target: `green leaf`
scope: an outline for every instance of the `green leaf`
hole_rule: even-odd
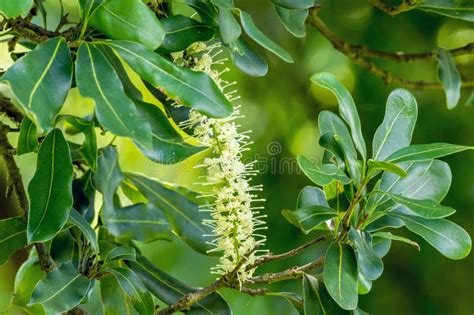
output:
[[[134,272],[138,275],[150,292],[151,292],[158,298],[165,303],[169,305],[174,303],[185,294],[191,292],[198,290],[198,288],[192,287],[178,280],[156,267],[149,261],[140,255],[137,259],[137,262],[128,261],[127,263]],[[191,315],[205,314],[228,315],[232,314],[231,310],[224,299],[217,293],[213,293],[191,306],[191,309],[185,313]]]
[[[393,173],[401,177],[405,177],[408,175],[404,169],[397,165],[389,162],[381,161],[377,161],[370,159],[369,158],[368,162],[369,170],[380,171],[384,171]]]
[[[207,255],[207,251],[212,248],[208,243],[209,238],[205,236],[213,233],[208,226],[202,224],[203,220],[210,219],[209,212],[200,211],[199,206],[195,201],[189,198],[186,194],[179,191],[180,188],[176,186],[166,185],[160,182],[138,175],[126,174],[131,181],[149,201],[164,211],[172,227],[173,231],[189,245],[194,249]]]
[[[184,50],[189,47],[192,43],[199,42],[204,42],[210,40],[214,35],[214,28],[208,25],[185,16],[178,14],[161,20],[162,25],[166,35],[162,44],[159,49],[160,52],[175,52]]]
[[[309,186],[305,186],[300,192],[297,199],[297,203],[296,208],[303,208],[311,206],[322,206],[329,207],[328,202],[327,204],[326,196],[323,190],[317,187]]]
[[[418,161],[425,160],[434,159],[442,157],[464,151],[470,149],[474,149],[474,147],[468,146],[457,145],[445,143],[433,143],[431,144],[427,144],[411,145],[407,147],[401,149],[390,155],[386,160],[392,163],[398,163],[408,161]]]
[[[99,253],[99,246],[97,240],[97,238],[95,232],[87,221],[78,211],[73,208],[73,209],[70,210],[69,217],[69,221],[77,227],[83,233],[85,237],[88,241],[92,248],[95,253]]]
[[[37,167],[34,175],[28,186],[28,194],[30,202],[30,207],[28,213],[27,236],[29,244],[36,242],[46,241],[52,239],[63,227],[67,221],[73,202],[72,190],[73,172],[72,163],[68,145],[62,133],[59,129],[53,129],[45,138],[39,149]]]
[[[322,315],[327,314],[326,310],[321,299],[319,292],[319,284],[317,279],[310,275],[304,273],[303,280],[303,289],[304,311],[304,315]]]
[[[430,199],[425,199],[421,200],[408,198],[403,196],[394,194],[386,193],[386,195],[396,202],[401,204],[409,208],[412,212],[408,214],[413,214],[419,216],[430,219],[438,219],[443,218],[455,213],[455,209],[445,206],[441,205],[435,201]]]
[[[314,6],[315,2],[315,0],[272,0],[273,3],[279,6],[289,9],[308,9]]]
[[[37,136],[37,131],[36,127],[32,121],[26,116],[22,121],[20,126],[20,130],[17,147],[17,154],[20,155],[33,152],[39,147]]]
[[[369,280],[375,280],[379,278],[382,274],[384,265],[380,257],[378,257],[373,248],[372,243],[372,239],[371,235],[367,232],[351,228],[349,232],[349,238],[352,242],[356,253],[357,260],[357,264],[360,272],[363,276]]]
[[[358,278],[358,293],[359,295],[363,295],[368,293],[371,291],[372,287],[372,281],[368,279],[360,272],[359,271]]]
[[[374,250],[376,254],[379,258],[383,258],[389,252],[391,245],[391,239],[387,238],[379,237],[374,234],[373,233],[373,238],[372,245]],[[381,232],[379,233],[383,233],[385,232]]]
[[[23,217],[19,216],[1,220],[0,221],[0,266],[7,262],[10,257],[18,250],[26,246],[27,245],[26,236],[26,225],[23,220]]]
[[[66,120],[78,130],[84,134],[84,140],[83,144],[79,147],[78,151],[82,158],[83,158],[93,171],[96,171],[98,153],[97,146],[97,142],[95,128],[94,123],[85,120],[78,117],[73,116],[69,116]]]
[[[309,160],[303,156],[298,156],[297,160],[299,166],[308,178],[316,184],[322,186],[329,184],[333,181],[339,181],[344,185],[349,184],[352,180],[345,175],[342,171],[332,164],[328,164],[318,165],[314,164]]]
[[[71,85],[72,75],[72,64],[70,52],[64,38],[59,37],[55,37],[39,45],[33,50],[20,59],[11,66],[3,76],[0,82],[7,82],[10,86],[13,93],[15,102],[19,104],[29,117],[41,129],[49,131],[57,114],[63,105]]]
[[[151,147],[151,132],[149,124],[137,114],[136,108],[132,100],[126,95],[118,75],[102,53],[96,48],[88,44],[82,44],[79,48],[76,64],[76,79],[80,92],[82,96],[92,98],[95,102],[95,110],[98,121],[107,129],[114,134],[119,136],[130,137],[146,147]]]
[[[58,314],[69,310],[78,305],[92,288],[94,283],[94,281],[87,278],[79,273],[71,262],[63,264],[59,267],[48,273],[46,277],[38,283],[33,292],[29,305],[40,304],[44,307],[46,311],[54,314]]]
[[[103,313],[105,315],[111,315],[138,314],[133,308],[127,295],[126,296],[115,277],[111,275],[103,277],[100,281],[100,297]]]
[[[170,227],[161,209],[151,203],[144,204],[143,203],[129,206],[119,209],[117,209],[103,216],[104,223],[111,234],[117,237],[145,242],[151,242],[158,239],[165,239],[169,238]]]
[[[346,310],[352,310],[357,307],[358,297],[358,288],[357,284],[358,280],[358,271],[356,258],[352,249],[349,245],[333,243],[328,248],[326,254],[323,274],[324,282],[329,294],[340,307]]]
[[[103,199],[103,213],[106,215],[114,208],[113,199],[115,193],[124,177],[122,172],[118,163],[118,155],[116,150],[113,146],[109,146],[101,150],[98,162],[97,170],[94,174],[93,179],[96,189],[102,193]]]
[[[461,76],[457,68],[453,58],[449,52],[443,49],[439,49],[437,59],[438,57],[438,77],[444,88],[446,97],[446,101],[448,109],[452,109],[456,107],[459,101],[461,94]]]
[[[306,19],[308,15],[308,9],[288,9],[284,7],[278,5],[274,5],[275,10],[283,25],[293,36],[301,38],[306,36],[305,23]]]
[[[154,314],[154,304],[152,296],[138,276],[131,270],[127,268],[117,267],[107,269],[108,272],[112,273],[120,285],[120,286],[128,296],[131,300],[133,307],[141,314]]]
[[[423,0],[417,4],[416,8],[426,11],[450,17],[464,20],[469,21],[474,21],[474,7],[472,2],[468,0],[467,1],[447,0]]]
[[[442,254],[448,258],[456,260],[464,258],[469,254],[472,245],[470,236],[464,229],[452,222],[445,219],[441,219],[431,220],[416,216],[397,214],[396,216],[403,220],[407,228],[414,233],[419,235]]]
[[[153,12],[140,0],[130,0],[126,1],[118,0],[107,0],[105,3],[97,8],[90,17],[89,24],[93,27],[109,37],[114,39],[134,41],[143,45],[150,50],[154,50],[158,48],[164,40],[165,32],[160,22]]]
[[[106,1],[104,0],[81,0],[77,1],[79,2],[81,17],[85,20],[87,20],[94,11]]]
[[[146,103],[139,101],[134,101],[138,112],[151,126],[152,144],[152,150],[138,145],[143,154],[153,161],[164,164],[173,164],[181,161],[207,148],[204,147],[194,146],[185,142],[183,138],[173,126],[172,126],[170,121],[160,108],[155,105]]]
[[[126,246],[117,246],[110,250],[107,254],[104,260],[105,263],[110,262],[116,260],[124,260],[135,261],[136,259],[136,252],[135,248]]]
[[[21,15],[25,13],[31,8],[33,4],[33,0],[17,0],[13,1],[9,0],[4,0],[0,1],[0,12],[1,12],[8,18],[13,18]]]
[[[297,294],[293,292],[268,292],[267,291],[266,296],[275,296],[284,298],[289,304],[291,304],[300,315],[304,315],[304,310],[303,299]]]
[[[402,89],[395,89],[388,97],[384,119],[382,123],[375,132],[373,142],[373,160],[384,160],[393,153],[402,148],[408,146],[411,142],[413,132],[417,119],[418,109],[416,100],[412,94],[406,90]]]
[[[236,67],[246,74],[251,76],[258,77],[265,76],[268,71],[268,65],[265,59],[259,54],[252,49],[242,37],[230,44],[230,51],[232,60]]]
[[[242,30],[239,24],[234,16],[233,12],[231,9],[219,7],[218,21],[219,25],[220,34],[223,42],[228,44],[237,40],[241,35]]]
[[[328,111],[321,111],[318,117],[318,126],[321,134],[320,145],[327,149],[337,157],[335,158],[343,159],[352,178],[353,178],[358,182],[360,181],[361,173],[357,165],[357,154],[349,132],[346,125],[340,117],[333,113]],[[338,152],[341,151],[342,155]]]
[[[317,229],[322,224],[338,215],[336,211],[328,207],[320,206],[308,206],[310,207],[300,208],[293,211],[284,209],[281,213],[290,223],[297,227],[305,234],[307,234],[313,230]]]
[[[81,177],[73,180],[73,191],[74,201],[73,208],[77,210],[88,222],[92,222],[94,218],[95,214],[95,199],[96,189],[93,185],[92,180],[92,170],[87,170]]]
[[[142,79],[155,86],[161,88],[168,97],[179,100],[180,104],[193,108],[197,111],[209,116],[222,118],[231,114],[233,110],[231,104],[221,91],[214,81],[207,75],[201,72],[197,72],[176,66],[171,62],[156,53],[149,51],[143,46],[136,43],[124,41],[113,41],[111,42],[105,42],[99,45],[108,45],[112,48],[139,74]]]
[[[339,103],[339,107],[340,115],[349,126],[355,146],[365,161],[367,156],[366,151],[366,145],[362,133],[360,120],[353,98],[344,86],[337,80],[335,76],[329,73],[321,72],[323,73],[317,73],[310,77],[312,82],[331,91],[336,97]]]
[[[398,241],[406,243],[412,246],[418,250],[419,251],[420,251],[420,247],[418,243],[414,241],[407,238],[395,235],[389,232],[377,232],[373,234],[374,239],[376,237],[385,239]]]
[[[293,63],[294,61],[290,54],[284,49],[278,45],[269,38],[262,32],[258,29],[249,13],[242,11],[240,11],[240,18],[242,26],[246,34],[251,38],[257,43],[283,60],[289,63]]]
[[[13,292],[11,302],[11,304],[21,307],[22,309],[31,314],[44,315],[44,308],[40,305],[27,306],[30,300],[33,291],[38,282],[44,278],[45,274],[41,269],[36,252],[32,251],[27,259],[20,267],[16,273]]]

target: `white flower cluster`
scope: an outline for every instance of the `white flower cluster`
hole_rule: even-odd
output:
[[[248,149],[249,141],[248,132],[239,133],[235,120],[241,117],[237,106],[232,115],[223,119],[211,118],[192,110],[188,120],[182,124],[194,127],[194,135],[200,143],[211,148],[214,156],[204,159],[203,164],[196,166],[206,168],[207,172],[205,185],[212,185],[211,193],[207,197],[212,197],[214,202],[201,210],[210,212],[212,218],[202,223],[213,228],[213,240],[209,242],[215,247],[209,252],[222,252],[218,265],[212,268],[212,273],[223,274],[233,271],[240,263],[241,265],[237,273],[238,279],[242,282],[252,276],[253,269],[247,270],[264,250],[255,250],[265,242],[265,236],[255,233],[259,230],[267,228],[263,220],[266,216],[258,213],[264,207],[254,206],[253,203],[264,199],[258,199],[254,192],[263,190],[261,186],[251,186],[249,182],[252,176],[256,174],[255,161],[246,164],[242,163],[242,153]],[[235,96],[236,90],[227,93],[226,89],[234,84],[223,80],[220,75],[229,69],[219,72],[213,69],[213,65],[222,64],[223,60],[213,61],[220,51],[212,55],[213,51],[219,47],[215,45],[205,48],[203,46],[193,47],[194,51],[200,50],[205,52],[198,58],[193,58],[191,69],[207,73],[217,84],[230,101],[234,101],[240,97]]]

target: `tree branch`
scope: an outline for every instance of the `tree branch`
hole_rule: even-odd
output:
[[[362,45],[352,45],[337,37],[317,15],[319,7],[315,7],[310,10],[308,19],[308,23],[318,30],[328,41],[330,41],[334,48],[339,51],[370,72],[383,80],[385,84],[392,84],[407,88],[419,90],[434,90],[444,88],[440,82],[411,81],[395,75],[386,70],[379,67],[366,59],[371,57],[387,59],[393,60],[399,62],[406,62],[418,60],[435,60],[438,52],[434,51],[419,53],[410,53],[398,52],[394,53],[372,50]],[[474,42],[461,47],[449,51],[456,56],[474,53]],[[462,87],[474,87],[474,79],[462,80]]]
[[[390,15],[393,16],[406,11],[413,9],[416,5],[418,1],[416,0],[405,0],[400,4],[395,6],[393,5],[389,5],[385,4],[383,0],[370,0],[370,3],[381,10]]]

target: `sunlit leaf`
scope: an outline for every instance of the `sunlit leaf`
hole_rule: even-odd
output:
[[[412,211],[408,214],[413,214],[419,216],[430,219],[437,219],[446,217],[454,213],[455,209],[447,206],[443,206],[433,200],[429,199],[421,199],[423,200],[407,198],[401,195],[386,193],[392,200],[405,206]]]
[[[2,12],[7,18],[11,18],[19,16],[25,13],[31,8],[33,4],[33,0],[16,0],[12,1],[8,0],[4,0],[0,1],[0,12]]]
[[[411,145],[401,149],[395,152],[388,157],[387,160],[392,163],[398,163],[408,161],[418,161],[425,160],[434,159],[442,157],[464,151],[470,149],[474,149],[474,147],[466,146],[444,143],[434,143],[430,144]]]
[[[227,44],[236,41],[240,37],[242,30],[234,15],[232,10],[227,8],[220,7],[219,10],[218,19],[220,34],[223,42]]]
[[[97,240],[97,238],[95,232],[87,221],[77,210],[73,209],[71,209],[69,215],[69,221],[77,227],[84,235],[90,244],[92,248],[96,253],[99,252],[99,246]]]
[[[33,50],[20,59],[11,66],[3,76],[1,81],[9,84],[16,100],[24,111],[28,114],[29,118],[36,123],[38,128],[48,131],[52,128],[52,124],[57,114],[63,105],[71,85],[72,75],[72,64],[70,51],[63,37],[55,37],[39,45]]]
[[[114,39],[129,40],[140,43],[149,49],[154,50],[160,46],[163,41],[165,36],[165,32],[160,22],[153,12],[140,0],[130,0],[126,1],[118,0],[107,0],[93,12],[89,20],[89,24],[109,37]]]
[[[404,169],[395,164],[389,162],[381,161],[377,161],[369,159],[368,162],[369,170],[378,171],[384,171],[393,173],[401,177],[405,177],[408,175]]]
[[[20,131],[18,141],[17,150],[17,154],[20,155],[28,153],[33,152],[38,148],[37,129],[33,122],[26,116],[22,121],[20,127]]]
[[[334,181],[340,182],[345,185],[351,182],[352,180],[346,176],[343,172],[334,165],[330,164],[317,165],[313,163],[309,160],[303,156],[297,156],[298,164],[307,177],[311,180],[316,184],[322,186],[326,185]]]
[[[414,241],[407,238],[392,234],[391,232],[377,232],[373,234],[374,239],[376,237],[385,239],[398,241],[406,243],[412,246],[418,250],[419,252],[420,248],[420,247],[418,243]]]
[[[416,123],[418,110],[416,101],[413,95],[405,89],[397,89],[391,92],[387,100],[385,115],[382,123],[375,132],[373,142],[373,160],[384,160],[390,155],[400,149],[408,146],[411,142],[413,131]]]
[[[293,211],[287,210],[282,210],[282,215],[292,224],[299,228],[303,233],[307,234],[313,230],[318,228],[322,224],[328,220],[337,216],[337,212],[333,209],[323,206],[307,206],[309,207],[300,208]]]

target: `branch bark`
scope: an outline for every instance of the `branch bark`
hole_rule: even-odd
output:
[[[398,52],[394,53],[388,52],[384,52],[370,49],[366,46],[362,45],[353,45],[346,42],[335,35],[317,15],[319,7],[315,7],[310,10],[308,19],[308,23],[321,33],[333,46],[333,47],[376,76],[383,80],[384,84],[393,84],[402,87],[418,90],[432,90],[443,89],[441,82],[429,82],[408,80],[393,74],[386,70],[381,68],[365,58],[378,58],[389,59],[398,62],[408,62],[418,60],[435,60],[437,55],[437,51],[433,51],[418,53],[412,53]],[[470,43],[464,46],[449,51],[455,56],[470,54],[474,54],[474,43]],[[462,87],[474,87],[474,79],[462,80]]]

